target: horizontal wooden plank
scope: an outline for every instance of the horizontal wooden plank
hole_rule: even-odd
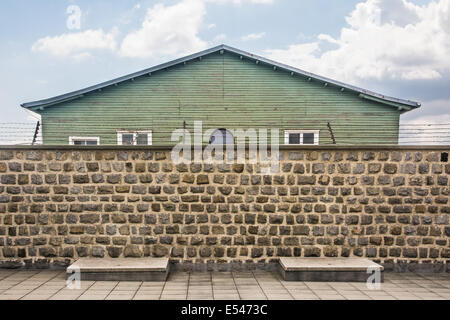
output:
[[[310,82],[299,76],[292,76],[287,72],[281,71],[262,65],[257,65],[228,53],[221,55],[217,53],[205,57],[201,60],[189,62],[184,66],[178,66],[154,74],[150,77],[142,77],[126,83],[89,94],[82,98],[47,108],[42,113],[43,125],[42,129],[44,142],[48,144],[68,144],[69,136],[100,136],[102,144],[117,144],[116,130],[123,129],[144,130],[153,130],[153,145],[170,145],[171,133],[176,129],[182,128],[185,121],[188,129],[193,131],[193,121],[203,121],[204,130],[215,128],[242,129],[277,128],[283,131],[289,129],[320,130],[320,144],[330,143],[331,138],[326,124],[330,122],[338,143],[347,144],[397,144],[398,128],[400,113],[394,108],[360,98],[355,94],[331,86],[324,88],[322,84],[314,81]],[[280,143],[284,142],[283,132],[280,132]]]

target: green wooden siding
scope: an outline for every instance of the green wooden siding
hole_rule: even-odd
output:
[[[220,128],[236,129],[261,128],[280,128],[280,143],[284,143],[284,129],[320,130],[320,144],[330,144],[331,140],[327,125],[330,121],[338,144],[397,144],[400,112],[395,108],[359,98],[357,94],[349,91],[342,92],[336,87],[324,87],[323,83],[314,80],[309,83],[305,77],[293,76],[287,72],[274,69],[270,66],[255,63],[231,53],[225,52],[224,54],[216,53],[159,72],[89,94],[82,98],[46,108],[42,111],[43,133],[44,143],[48,145],[68,145],[70,136],[100,137],[102,145],[117,145],[116,129],[153,130],[153,145],[173,145],[170,134],[176,129],[182,128],[185,120],[188,128],[192,133],[194,121],[203,120],[203,129]]]

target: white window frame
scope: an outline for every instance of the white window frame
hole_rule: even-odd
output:
[[[70,136],[69,139],[69,145],[75,145],[75,141],[81,140],[86,141],[96,141],[98,146],[99,144],[100,146],[100,137],[86,137]]]
[[[133,134],[133,141],[134,141],[133,145],[137,145],[137,135],[140,134],[147,134],[148,140],[148,144],[146,144],[150,146],[153,144],[152,141],[152,130],[120,130],[122,131],[117,131],[117,144],[119,145],[123,145],[123,137],[122,139],[123,134]]]
[[[308,145],[319,145],[320,135],[320,130],[285,130],[285,145],[305,145],[303,142],[303,135],[306,133],[313,133],[314,135],[314,144],[305,144]],[[290,134],[300,134],[300,143],[298,144],[290,144],[289,142],[289,138]]]

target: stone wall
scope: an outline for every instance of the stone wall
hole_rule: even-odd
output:
[[[64,266],[80,257],[168,257],[182,267],[211,265],[218,268],[263,266],[283,256],[308,257],[367,257],[388,266],[410,266],[445,271],[450,260],[450,228],[449,181],[450,165],[445,157],[450,148],[420,148],[364,149],[347,148],[283,149],[281,155],[280,172],[273,175],[262,175],[257,165],[174,164],[169,160],[170,150],[107,148],[3,148],[0,153],[0,260],[3,267],[33,267]]]

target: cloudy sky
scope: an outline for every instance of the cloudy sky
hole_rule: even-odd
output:
[[[392,96],[422,102],[423,107],[402,117],[404,122],[450,123],[450,0],[349,0],[341,1],[331,0],[297,1],[287,0],[96,0],[50,1],[2,0],[0,4],[0,122],[17,122],[32,121],[32,117],[19,107],[20,103],[46,98],[102,82],[223,43],[341,81]]]

